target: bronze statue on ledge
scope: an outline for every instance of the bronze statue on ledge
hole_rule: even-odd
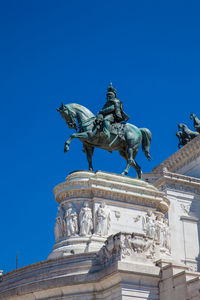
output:
[[[189,142],[194,138],[200,134],[200,121],[194,113],[191,113],[190,115],[190,119],[193,120],[193,124],[196,131],[193,131],[188,128],[188,126],[182,123],[179,123],[178,126],[178,130],[179,130],[176,134],[179,140],[178,148],[180,148],[185,145]]]
[[[140,145],[142,142],[142,148],[148,160],[152,159],[149,152],[152,134],[147,128],[138,128],[135,126],[126,122],[130,117],[123,111],[122,102],[117,97],[116,89],[111,84],[107,90],[107,102],[101,111],[96,116],[84,106],[75,103],[71,103],[66,105],[62,104],[60,108],[56,110],[59,111],[63,118],[66,122],[70,129],[75,129],[79,133],[73,133],[65,143],[64,152],[68,152],[70,143],[73,138],[77,138],[82,141],[89,165],[89,170],[93,170],[92,159],[94,148],[97,147],[104,149],[110,152],[117,150],[123,158],[127,160],[127,166],[121,175],[127,175],[131,165],[134,167],[137,173],[137,177],[141,180],[142,173],[141,169],[135,160],[135,157],[138,151]]]

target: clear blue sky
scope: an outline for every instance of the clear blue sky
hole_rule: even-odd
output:
[[[131,117],[130,122],[139,127],[148,127],[153,135],[151,150],[153,161],[149,163],[142,152],[138,153],[137,160],[144,172],[148,172],[177,150],[177,123],[182,122],[193,128],[189,116],[191,111],[200,116],[200,6],[199,1],[113,1],[108,0],[76,1],[32,1],[8,0],[0,2],[0,88],[1,110],[0,124],[1,128],[0,138],[1,144],[0,166],[1,176],[1,209],[0,224],[1,232],[0,255],[0,268],[6,272],[15,268],[15,261],[17,250],[19,251],[19,267],[46,259],[54,243],[54,223],[57,207],[52,191],[55,185],[64,181],[69,172],[89,168],[80,141],[72,141],[70,150],[67,154],[63,153],[64,142],[72,132],[55,109],[62,103],[77,102],[87,107],[94,113],[101,109],[105,102],[106,88],[111,80],[117,89],[119,98],[123,101],[125,110]],[[93,161],[95,170],[121,173],[126,162],[116,153],[111,154],[97,148]],[[135,171],[131,170],[130,176],[135,176]]]

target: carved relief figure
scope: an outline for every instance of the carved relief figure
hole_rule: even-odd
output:
[[[63,223],[61,217],[56,217],[56,221],[54,229],[55,237],[56,242],[58,240],[62,237],[63,233]]]
[[[97,235],[104,236],[108,234],[108,232],[110,225],[110,212],[106,207],[104,202],[102,202],[99,207],[96,214],[96,228],[95,232]]]
[[[80,235],[82,235],[84,236],[92,234],[93,225],[92,218],[92,212],[89,206],[88,202],[84,202],[84,206],[81,209],[79,216],[80,231]]]
[[[57,213],[55,227],[54,226],[55,239],[56,241],[60,239],[63,235],[64,231],[63,222],[63,214],[62,207],[60,206],[58,207],[58,211]]]
[[[96,259],[98,263],[103,264],[111,263],[112,262],[118,260],[134,259],[135,256],[139,257],[143,257],[144,261],[147,257],[147,259],[153,259],[155,256],[155,248],[154,244],[152,240],[147,241],[147,238],[142,234],[117,233],[117,234],[113,236],[113,235],[109,236],[107,240],[106,239],[105,244],[99,251],[96,255]]]
[[[163,247],[168,249],[169,251],[170,252],[171,252],[170,237],[170,232],[168,223],[168,219],[165,218],[164,221],[163,236]]]
[[[156,242],[162,245],[163,245],[163,234],[164,228],[163,217],[160,215],[159,214],[156,218],[155,227],[155,238]]]
[[[152,211],[148,211],[145,217],[144,219],[143,217],[143,229],[146,234],[147,237],[154,239],[155,233],[155,222],[154,222],[155,220],[154,215]]]
[[[71,203],[68,203],[68,205],[67,209],[65,213],[64,219],[65,221],[65,227],[66,235],[69,236],[74,235],[78,233],[78,219],[76,211],[73,208]]]

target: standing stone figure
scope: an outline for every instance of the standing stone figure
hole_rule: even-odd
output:
[[[102,202],[99,207],[96,214],[96,228],[95,232],[97,235],[104,236],[108,234],[108,232],[110,225],[110,212],[106,207],[104,202]]]
[[[169,251],[170,252],[171,252],[170,237],[170,232],[168,223],[168,219],[165,218],[164,220],[164,224],[163,237],[163,247],[168,249]]]
[[[60,239],[63,235],[64,231],[63,222],[63,214],[62,207],[60,206],[58,207],[58,211],[57,213],[55,227],[54,226],[55,239],[56,241]]]
[[[161,245],[162,247],[163,243],[163,234],[164,228],[163,217],[160,215],[159,214],[156,218],[155,227],[155,241]]]
[[[65,222],[65,228],[66,234],[68,237],[72,235],[74,235],[78,233],[78,219],[76,211],[73,208],[71,203],[68,203],[68,206],[66,211],[65,214],[64,218]]]
[[[81,209],[79,216],[80,231],[80,235],[84,236],[92,234],[93,225],[92,218],[92,212],[89,206],[88,202],[84,202],[84,205]]]
[[[143,220],[143,229],[145,232],[147,237],[154,239],[155,233],[155,224],[154,215],[152,211],[148,211],[146,216]]]
[[[60,216],[58,216],[57,218],[56,216],[56,221],[54,229],[55,236],[55,240],[57,241],[62,237],[63,233],[63,224],[62,220]]]

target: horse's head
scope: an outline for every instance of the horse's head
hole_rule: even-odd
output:
[[[193,119],[197,116],[193,113],[190,114],[190,119]]]
[[[185,124],[181,123],[178,124],[178,129],[181,130],[185,128],[187,126]]]
[[[75,118],[76,116],[69,104],[68,105],[62,104],[60,108],[56,108],[58,112],[60,112],[61,115],[66,122],[68,126],[70,129],[74,129],[77,130],[77,124]]]
[[[179,132],[176,132],[176,136],[178,137],[179,141],[182,135],[182,132],[181,131],[177,131]]]

